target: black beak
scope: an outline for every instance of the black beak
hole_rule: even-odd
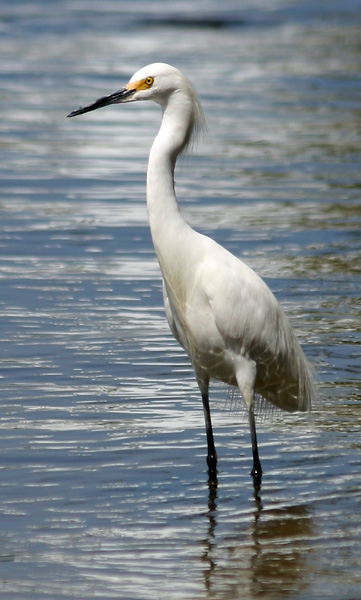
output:
[[[67,117],[72,117],[89,112],[108,105],[112,104],[121,103],[123,102],[135,93],[135,89],[128,90],[125,88],[106,96],[100,98],[93,103],[83,107],[78,108],[67,115]]]

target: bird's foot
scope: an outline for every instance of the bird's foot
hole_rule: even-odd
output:
[[[217,467],[216,469],[217,461],[217,455],[215,454],[216,455],[211,455],[207,456],[208,472],[209,481],[209,485],[213,486],[217,486],[218,485],[217,472]]]
[[[258,468],[254,467],[253,468],[250,474],[253,478],[254,486],[256,488],[260,488],[262,479],[262,470],[260,464]]]

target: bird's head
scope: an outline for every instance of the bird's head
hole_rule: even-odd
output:
[[[67,117],[73,117],[112,104],[116,104],[146,100],[152,100],[164,106],[172,93],[186,87],[195,94],[194,90],[187,78],[176,68],[164,63],[153,63],[141,69],[134,74],[125,87],[109,95],[100,98],[94,102],[71,112]]]
[[[174,117],[186,124],[186,130],[181,145],[183,152],[190,146],[195,133],[203,130],[205,122],[201,106],[196,93],[190,81],[176,68],[164,63],[153,63],[141,69],[134,74],[125,87],[109,95],[102,97],[90,104],[75,110],[66,116],[72,117],[86,113],[108,105],[139,101],[152,100],[161,105],[164,112],[171,103]],[[173,101],[169,102],[172,97]]]

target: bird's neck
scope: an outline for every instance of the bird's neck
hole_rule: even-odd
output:
[[[147,176],[147,203],[150,225],[154,245],[158,255],[158,247],[165,235],[170,235],[175,228],[185,226],[185,223],[180,213],[174,189],[174,171],[177,157],[189,140],[193,127],[193,118],[191,98],[186,94],[178,91],[170,96],[163,107],[163,115],[161,127],[150,151]]]

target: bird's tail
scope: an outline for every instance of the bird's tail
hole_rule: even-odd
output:
[[[257,368],[256,392],[273,405],[288,412],[303,411],[310,411],[315,395],[315,382],[313,370],[302,349],[291,326],[285,317],[284,322],[280,324],[278,338],[275,342],[275,347],[263,353],[262,360],[258,361]]]
[[[266,393],[266,398],[273,404],[288,412],[302,411],[304,412],[311,411],[311,407],[315,398],[316,393],[313,370],[302,349],[298,343],[295,347],[295,351],[292,353],[291,360],[289,356],[287,363],[288,367],[285,371],[280,373],[280,379],[277,389],[270,390],[270,393]]]

